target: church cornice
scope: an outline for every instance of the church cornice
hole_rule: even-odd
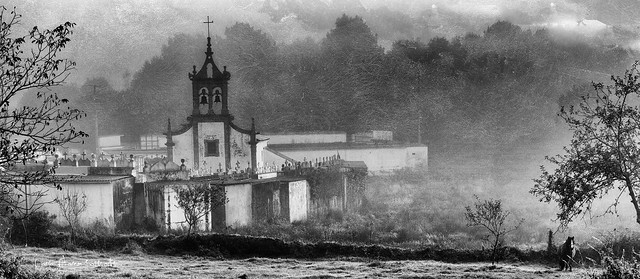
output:
[[[163,133],[165,136],[169,134],[172,136],[184,134],[186,132],[193,126],[191,122],[187,123],[189,124],[182,124],[180,129],[173,131],[173,130]]]
[[[230,127],[239,132],[246,134],[251,134],[251,130],[243,129],[236,125],[232,122],[234,118],[232,115],[219,115],[204,114],[200,115],[194,115],[187,117],[187,124],[182,124],[180,129],[176,130],[171,130],[170,133],[172,135],[178,135],[183,134],[193,127],[199,123],[217,122],[222,123],[229,123]],[[164,135],[169,134],[166,132],[162,134]]]
[[[234,118],[232,115],[228,114],[196,114],[188,117],[188,121],[192,123],[207,122],[229,122],[233,120]]]
[[[229,123],[230,127],[239,132],[245,134],[250,135],[252,134],[252,130],[249,130],[241,128],[235,124],[231,121]]]

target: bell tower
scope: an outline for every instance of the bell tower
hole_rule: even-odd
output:
[[[205,60],[200,70],[193,66],[193,71],[188,75],[192,83],[192,97],[193,107],[192,116],[196,117],[204,115],[212,115],[229,116],[228,103],[228,82],[230,78],[230,74],[226,69],[226,65],[221,72],[213,60],[213,52],[211,48],[211,38],[209,32],[209,24],[213,22],[208,17],[206,22],[208,26],[207,48],[205,54]]]
[[[257,165],[257,147],[258,143],[257,134],[253,121],[250,129],[243,129],[233,123],[234,117],[230,114],[228,106],[228,85],[231,75],[224,66],[222,72],[214,62],[208,25],[212,23],[207,16],[208,33],[204,64],[198,69],[195,65],[188,76],[192,84],[192,114],[187,118],[188,124],[183,125],[179,130],[172,130],[169,122],[167,129],[167,156],[177,163],[184,164],[186,168],[194,170],[196,174],[255,172]]]

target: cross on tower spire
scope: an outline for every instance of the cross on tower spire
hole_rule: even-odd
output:
[[[207,16],[207,20],[208,21],[202,22],[207,24],[208,37],[210,37],[210,24],[213,23],[213,20],[211,20],[210,21],[209,16]]]

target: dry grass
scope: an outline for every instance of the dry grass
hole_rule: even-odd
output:
[[[163,256],[142,254],[138,255],[130,255],[118,253],[101,253],[90,251],[69,252],[56,248],[17,248],[9,251],[30,260],[28,264],[39,270],[52,270],[62,276],[72,274],[77,275],[81,278],[237,278],[242,275],[247,275],[247,278],[440,278],[550,278],[582,278],[594,270],[586,269],[576,269],[573,273],[556,271],[554,267],[530,264],[500,264],[493,266],[483,263],[472,263],[456,264],[433,261],[375,261],[350,258],[338,259],[308,260],[253,258],[237,260],[213,260],[205,258],[188,256],[180,257]]]

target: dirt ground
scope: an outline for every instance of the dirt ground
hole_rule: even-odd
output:
[[[190,256],[180,257],[140,254],[101,253],[92,251],[69,252],[58,248],[45,249],[39,248],[14,248],[8,252],[15,255],[19,255],[37,270],[53,270],[61,275],[76,274],[84,278],[583,278],[597,270],[586,268],[576,268],[571,272],[560,272],[554,267],[541,265],[505,263],[493,267],[488,263],[469,263],[455,264],[432,261],[378,261],[366,259],[334,259],[312,260],[255,258],[235,260],[215,260]]]

